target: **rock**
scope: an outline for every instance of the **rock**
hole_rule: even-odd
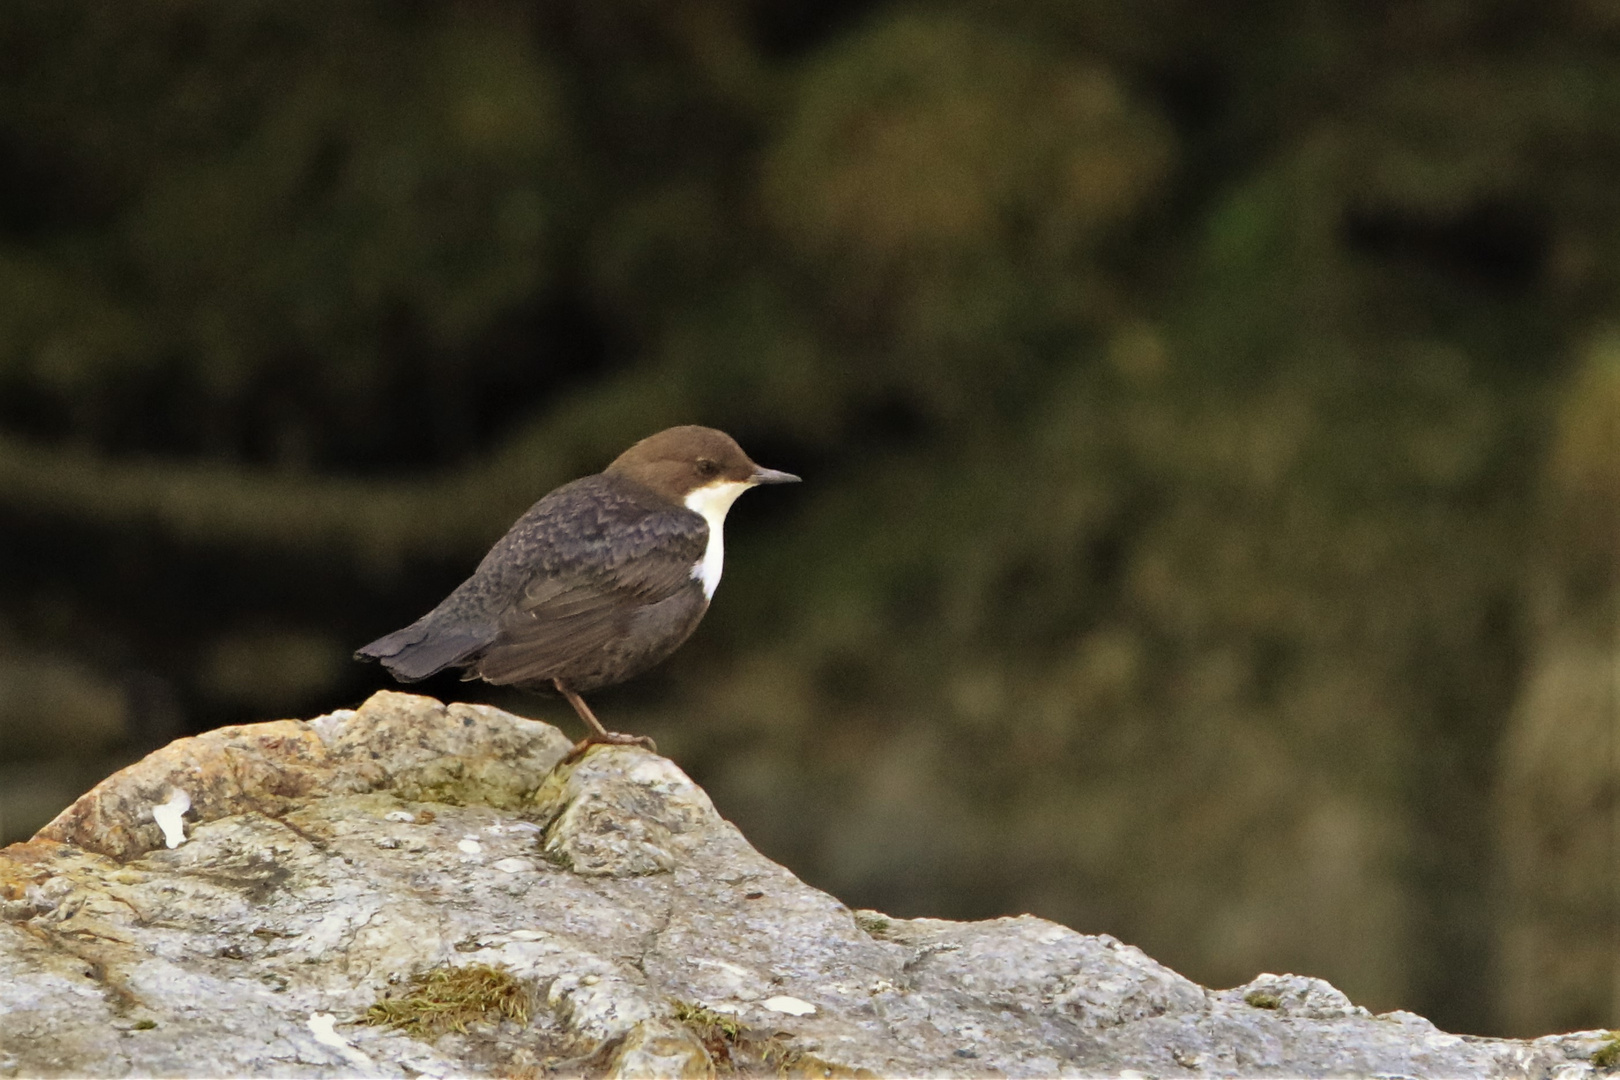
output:
[[[570,742],[552,727],[489,709],[385,691],[354,712],[224,729],[177,742],[99,784],[30,841],[0,850],[0,1076],[384,1076],[515,1075],[707,1076],[728,1072],[829,1076],[1275,1075],[1572,1076],[1589,1072],[1603,1032],[1516,1042],[1446,1035],[1413,1014],[1370,1015],[1319,979],[1266,975],[1233,990],[1208,991],[1109,936],[1089,936],[1029,915],[968,924],[852,911],[760,855],[675,765],[636,747],[597,748],[573,765],[559,765]],[[151,811],[189,799],[180,845],[170,848]]]

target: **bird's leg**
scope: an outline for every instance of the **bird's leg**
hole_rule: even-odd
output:
[[[656,745],[650,737],[631,735],[607,731],[581,697],[559,679],[553,679],[553,684],[559,693],[570,703],[589,730],[586,736],[576,744],[564,759],[564,763],[574,761],[591,746],[597,744],[620,745],[641,745],[656,754]]]

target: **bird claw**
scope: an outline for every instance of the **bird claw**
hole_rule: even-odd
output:
[[[562,760],[563,765],[577,761],[592,745],[638,745],[656,754],[657,750],[654,740],[650,737],[611,732],[605,732],[600,734],[594,733],[589,734],[579,741]]]

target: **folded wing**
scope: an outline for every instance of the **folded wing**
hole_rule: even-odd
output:
[[[490,550],[475,573],[426,616],[357,650],[356,658],[379,660],[402,681],[417,681],[451,667],[466,667],[469,675],[504,684],[546,682],[555,672],[601,650],[617,640],[637,611],[671,597],[690,584],[693,566],[703,557],[709,530],[701,514],[663,502],[643,487],[603,473],[564,485],[535,504]]]
[[[678,507],[642,515],[612,531],[611,554],[569,561],[531,579],[518,602],[503,614],[495,639],[480,653],[468,673],[498,684],[540,684],[578,667],[628,638],[637,613],[694,588],[693,568],[704,555],[709,529],[700,515]]]

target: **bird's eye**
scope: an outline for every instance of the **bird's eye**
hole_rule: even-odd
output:
[[[697,469],[702,476],[708,477],[712,477],[718,474],[720,470],[718,463],[709,459],[699,459],[697,463]]]

